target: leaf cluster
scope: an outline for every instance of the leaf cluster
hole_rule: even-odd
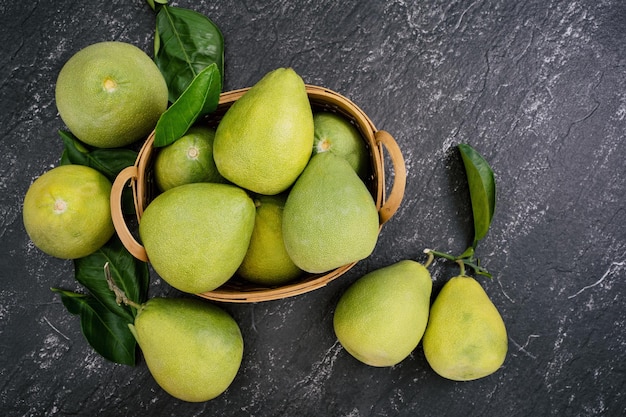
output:
[[[158,147],[167,146],[183,136],[199,117],[213,112],[217,107],[223,83],[224,63],[224,41],[220,30],[209,18],[192,10],[160,4],[155,7],[157,12],[154,50],[155,54],[154,60],[164,77],[168,86],[169,100],[173,103],[162,115],[156,126],[154,146]]]
[[[83,335],[96,352],[108,360],[125,365],[134,365],[136,361],[136,341],[128,326],[133,323],[137,312],[135,308],[116,303],[115,294],[109,289],[104,272],[104,265],[110,264],[112,278],[119,287],[123,289],[129,298],[139,304],[146,302],[149,279],[149,273],[147,264],[135,259],[123,246],[115,235],[108,243],[91,255],[74,260],[75,279],[87,290],[86,294],[55,288],[51,289],[59,294],[64,305],[69,312],[79,316]]]

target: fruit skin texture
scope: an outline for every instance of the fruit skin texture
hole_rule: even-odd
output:
[[[215,305],[195,299],[154,298],[146,302],[139,311],[134,323],[129,326],[141,349],[149,370],[157,383],[172,396],[188,402],[201,402],[210,400],[222,394],[232,383],[241,365],[243,353],[243,339],[238,325],[230,315]]]
[[[430,273],[422,264],[409,260],[404,260],[369,273],[354,282],[340,298],[335,311],[333,321],[334,330],[341,344],[350,354],[363,363],[377,367],[393,366],[405,359],[417,346],[422,338],[428,321],[432,283]]]
[[[282,192],[290,187],[305,167],[312,153],[313,137],[313,117],[304,82],[292,68],[280,68],[268,73],[229,108],[217,127],[214,145],[214,159],[219,172],[228,180],[244,188],[259,194],[274,195]]]
[[[111,184],[105,176],[93,168],[80,165],[62,165],[49,170],[34,181],[26,193],[23,204],[23,220],[26,231],[33,243],[46,254],[63,259],[75,259],[89,255],[97,250],[111,238],[114,232],[110,209],[110,200]]]
[[[308,165],[291,190],[285,204],[283,216],[283,235],[287,252],[298,267],[310,273],[321,273],[363,259],[371,254],[377,242],[379,229],[379,216],[372,197],[366,187],[346,160],[329,152],[325,152],[313,156]]]
[[[57,108],[62,119],[72,133],[82,141],[90,145],[103,148],[122,147],[146,137],[154,127],[161,114],[166,110],[168,103],[168,90],[164,79],[155,63],[142,50],[131,44],[113,41],[92,44],[74,54],[65,64],[58,75],[55,92]]]
[[[255,209],[254,203],[244,190],[232,185],[212,183],[194,183],[179,186],[160,194],[149,204],[144,212],[139,225],[139,234],[154,270],[168,283],[181,291],[189,293],[200,293],[213,290],[223,284],[235,273],[246,253],[254,225]]]
[[[445,378],[458,381],[470,381],[487,376],[498,370],[505,360],[508,347],[507,332],[503,321],[498,311],[476,279],[466,276],[457,276],[446,282],[431,307],[429,322],[423,340],[423,346],[426,359],[435,372]]]
[[[251,282],[263,285],[278,285],[286,283],[301,275],[303,271],[293,263],[286,250],[283,238],[282,229],[283,210],[287,195],[283,193],[275,196],[266,196],[260,195],[255,198],[256,212],[255,225],[246,255],[238,270],[238,274],[243,278]]]
[[[314,139],[313,154],[324,152],[331,152],[346,159],[357,173],[362,180],[366,180],[370,174],[371,168],[371,163],[369,153],[363,138],[357,128],[346,119],[339,114],[327,112],[319,112],[314,115]]]
[[[155,159],[154,168],[154,173],[157,186],[162,192],[183,184],[198,182],[213,182],[222,183],[226,181],[218,172],[213,159],[213,143],[215,130],[205,126],[192,126],[185,135],[171,144],[160,149]]]

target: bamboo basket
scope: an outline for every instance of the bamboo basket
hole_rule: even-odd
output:
[[[406,171],[403,157],[400,149],[392,136],[385,131],[376,129],[373,123],[363,111],[350,100],[338,93],[319,86],[307,85],[306,89],[313,111],[326,111],[339,113],[351,121],[359,130],[369,150],[372,164],[371,175],[367,184],[376,204],[379,215],[379,232],[384,224],[393,216],[399,207],[403,198],[406,181]],[[117,234],[128,251],[139,260],[149,262],[145,249],[131,231],[123,215],[121,202],[122,192],[130,181],[137,219],[139,223],[144,210],[157,193],[153,177],[153,162],[156,152],[153,145],[154,131],[140,149],[135,164],[122,170],[114,182],[111,193],[111,208],[113,221]],[[229,281],[213,291],[197,294],[201,297],[216,301],[236,303],[248,303],[280,299],[305,293],[322,287],[350,270],[357,262],[353,262],[323,274],[305,274],[295,280],[281,286],[265,287],[250,283],[235,275]],[[250,88],[221,93],[217,110],[207,118],[207,123],[215,127],[228,108]],[[386,190],[384,158],[385,149],[393,166],[393,182],[388,196]]]

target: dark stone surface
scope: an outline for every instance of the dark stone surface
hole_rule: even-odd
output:
[[[0,1],[0,69],[0,240],[0,414],[7,416],[175,416],[187,415],[254,416],[617,416],[626,414],[626,208],[626,144],[626,4],[621,0],[437,1],[265,1],[177,2],[208,15],[222,28],[226,43],[226,90],[250,86],[271,69],[292,65],[306,82],[325,86],[348,96],[367,112],[378,128],[390,131],[403,150],[408,172],[406,195],[400,210],[383,229],[375,252],[343,277],[318,291],[288,299],[249,305],[223,305],[242,326],[246,347],[242,369],[225,395],[204,404],[188,404],[173,399],[155,384],[143,362],[133,368],[109,363],[94,353],[82,338],[78,318],[69,315],[49,287],[75,288],[72,263],[45,256],[28,241],[21,220],[21,201],[31,181],[57,163],[62,147],[56,130],[64,128],[54,105],[54,82],[63,63],[79,49],[97,41],[118,40],[133,43],[151,54],[155,15],[143,1]],[[332,314],[340,293],[358,276],[406,257],[423,261],[424,247],[461,252],[472,237],[463,167],[453,146],[467,141],[486,157],[496,172],[499,195],[492,229],[477,250],[495,279],[481,281],[507,324],[510,348],[504,367],[492,376],[461,384],[440,378],[428,367],[420,347],[398,366],[381,369],[361,365],[343,350],[332,332]],[[432,268],[435,291],[457,270],[439,261]],[[153,275],[151,295],[176,295]]]

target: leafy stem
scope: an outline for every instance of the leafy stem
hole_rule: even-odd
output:
[[[480,260],[474,256],[474,252],[472,246],[460,255],[455,256],[444,252],[437,251],[430,249],[425,249],[424,253],[428,255],[428,259],[425,265],[428,267],[436,257],[443,258],[458,263],[461,269],[461,275],[465,275],[465,268],[468,267],[473,269],[474,273],[492,278],[492,276],[485,267],[480,266]]]
[[[110,263],[106,262],[103,268],[107,284],[109,288],[115,295],[115,299],[118,305],[124,304],[134,308],[138,311],[141,309],[141,305],[135,302],[128,298],[124,292],[116,285],[112,277],[110,270],[109,264]]]
[[[473,243],[460,256],[425,248],[424,253],[428,254],[428,259],[424,266],[429,267],[437,256],[457,263],[460,267],[460,274],[465,275],[466,267],[472,268],[476,274],[493,278],[486,268],[480,266],[480,261],[475,255],[475,250],[478,243],[487,234],[493,218],[496,199],[496,185],[493,171],[487,161],[470,145],[462,143],[458,145],[466,172],[469,189],[474,227]]]

